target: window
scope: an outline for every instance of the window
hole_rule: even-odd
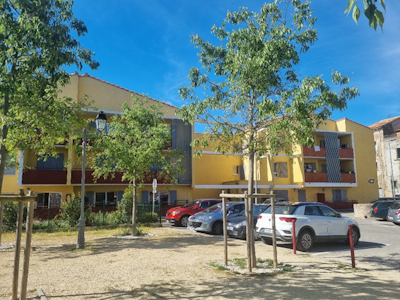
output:
[[[35,203],[35,208],[56,208],[61,206],[62,194],[60,193],[38,193],[37,196],[37,200]]]
[[[337,216],[336,212],[331,209],[331,208],[323,206],[321,206],[319,207],[322,212],[323,215],[326,216],[331,217],[335,217]]]
[[[116,206],[117,200],[117,192],[96,192],[95,195],[94,207],[99,207]]]
[[[313,206],[306,206],[305,209],[305,213],[303,214],[307,215],[311,215],[320,216],[321,214],[318,208],[319,207]]]
[[[57,157],[48,157],[45,159],[38,157],[37,162],[37,169],[40,170],[62,170],[64,167],[64,154],[60,153]]]
[[[274,163],[274,177],[288,177],[287,164],[286,162],[281,162],[277,163]]]
[[[397,187],[397,181],[393,181],[394,188],[396,189]]]
[[[395,149],[397,150],[397,159],[400,160],[400,148]]]

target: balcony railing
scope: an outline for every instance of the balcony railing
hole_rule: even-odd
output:
[[[307,173],[306,171],[305,176],[305,182],[328,182],[328,178],[327,173],[318,172],[314,173]],[[354,172],[352,173],[341,173],[341,183],[355,183],[356,181],[355,175]]]
[[[326,152],[325,148],[319,147],[320,150],[318,151],[315,150],[315,147],[308,147],[304,146],[303,149],[303,153],[304,157],[326,157]]]
[[[126,181],[122,181],[122,177],[123,173],[121,172],[116,172],[114,178],[110,176],[105,179],[102,177],[98,178],[96,183],[92,174],[94,170],[86,170],[85,173],[85,184],[128,184],[128,182]],[[165,179],[159,178],[157,178],[157,174],[157,172],[149,172],[149,173],[146,177],[144,184],[151,184],[154,178],[156,178],[159,184],[168,184],[172,182]],[[71,184],[79,184],[81,183],[81,179],[82,171],[80,170],[72,170],[71,177]]]
[[[22,184],[26,185],[31,184],[58,184],[65,185],[67,180],[67,171],[68,170],[65,169],[61,170],[25,170],[23,173],[22,180]]]
[[[303,156],[306,157],[326,157],[326,148],[319,147],[319,151],[315,150],[315,147],[308,147],[304,146],[303,149]],[[339,148],[339,158],[354,158],[354,152],[352,148]]]

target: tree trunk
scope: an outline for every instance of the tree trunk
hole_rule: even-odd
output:
[[[252,222],[253,214],[253,202],[251,197],[245,200],[248,201],[247,209],[246,214],[246,227],[248,258],[248,270],[251,274],[252,268],[256,264],[254,245],[255,247],[254,238],[252,232],[254,230],[252,226],[253,226]],[[253,194],[253,190],[254,172],[253,174],[254,166],[254,151],[250,150],[248,154],[249,156],[248,184],[248,194],[251,195]],[[250,142],[252,142],[252,138],[250,135]]]
[[[137,190],[136,179],[134,176],[133,183],[133,196],[132,213],[132,236],[136,236],[137,235],[136,218],[136,198]]]
[[[275,216],[275,198],[271,198],[271,210],[272,230],[272,234],[273,254],[273,259],[274,269],[277,269],[278,264],[277,257],[277,250],[276,235]],[[271,154],[270,161],[270,167],[272,178],[271,189],[270,194],[273,194],[274,182],[274,159],[272,155]]]
[[[0,195],[2,192],[3,179],[4,177],[5,163],[7,158],[8,152],[4,144],[8,134],[8,125],[4,125],[1,129],[0,154]],[[3,115],[6,116],[8,115],[9,107],[9,94],[7,93],[4,97],[4,101],[2,109],[3,109]],[[4,202],[0,202],[0,244],[1,246],[2,232],[3,222]]]

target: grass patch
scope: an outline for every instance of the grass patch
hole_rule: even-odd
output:
[[[217,270],[224,271],[228,270],[229,269],[225,267],[225,266],[215,262],[211,262],[209,265],[217,269]]]
[[[234,264],[238,266],[241,269],[245,269],[247,266],[247,259],[245,258],[236,258],[232,260]]]
[[[345,268],[348,266],[344,264],[340,264],[336,267],[339,268]]]

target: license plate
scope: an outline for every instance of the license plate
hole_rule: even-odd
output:
[[[262,232],[265,233],[270,233],[273,231],[269,228],[264,228]]]
[[[233,226],[227,226],[227,230],[233,230]]]

